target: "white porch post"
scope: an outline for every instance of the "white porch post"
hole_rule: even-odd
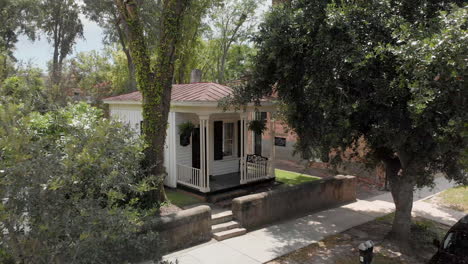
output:
[[[201,188],[200,192],[209,192],[210,189],[209,184],[209,145],[210,140],[209,139],[209,115],[199,115],[200,127],[200,160]]]
[[[240,160],[241,158],[240,167],[240,174],[241,178],[240,180],[240,184],[242,184],[246,183],[246,159],[247,139],[247,125],[246,123],[248,114],[244,112],[245,113],[240,113],[240,131],[241,135],[240,136],[241,140],[240,149]]]
[[[273,116],[275,114],[272,112],[270,112],[270,126],[269,130],[271,139],[270,142],[270,153],[269,162],[270,167],[269,176],[273,178],[275,177],[275,131],[276,127],[275,124],[275,120]]]

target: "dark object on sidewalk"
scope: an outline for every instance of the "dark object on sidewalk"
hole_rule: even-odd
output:
[[[429,264],[468,264],[468,215],[459,220],[455,225],[451,227],[442,241],[442,243],[438,240],[434,240],[434,244],[438,249],[437,253],[433,256],[429,262]]]
[[[361,264],[370,264],[372,263],[373,255],[373,249],[374,245],[372,241],[370,240],[360,244],[358,248],[359,248],[359,252],[360,256],[359,255],[359,260]]]

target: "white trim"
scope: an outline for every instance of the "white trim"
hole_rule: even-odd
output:
[[[140,101],[113,101],[103,100],[103,103],[111,105],[142,105],[142,102]]]
[[[174,183],[177,184],[177,177],[178,173],[177,162],[177,155],[176,151],[177,147],[177,137],[176,126],[177,128],[176,121],[176,113],[174,112],[170,112],[169,115],[170,120],[170,124],[172,124],[171,130],[171,134],[169,138],[170,140],[169,146],[171,155],[171,159],[169,165],[170,163],[172,174],[173,172]]]
[[[202,106],[207,107],[217,107],[218,109],[219,103],[218,101],[173,101],[175,102],[171,102],[170,106],[173,107],[182,106],[187,107],[194,106],[198,107]],[[140,101],[123,100],[121,101],[107,100],[103,100],[103,103],[108,104],[116,105],[123,104],[142,105],[142,102]],[[248,102],[247,107],[260,107],[258,108],[272,106],[276,105],[276,103],[272,101],[263,101],[260,106],[255,106],[255,104],[253,103],[249,103]],[[239,111],[231,111],[234,112],[241,112]],[[230,111],[225,111],[228,112],[232,112]]]
[[[173,101],[175,102],[171,102],[171,106],[206,106],[217,107],[219,106],[219,102],[217,101]],[[259,107],[265,106],[269,106],[276,105],[276,103],[271,101],[263,101],[265,102],[261,102],[261,104]],[[253,103],[248,103],[247,106],[255,106],[255,104]]]

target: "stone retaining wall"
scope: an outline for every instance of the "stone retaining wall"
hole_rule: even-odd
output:
[[[295,216],[304,215],[311,212],[336,206],[356,200],[356,178],[353,176],[338,175],[333,177],[306,183],[298,185],[281,188],[270,191],[245,196],[237,198],[232,201],[232,210],[234,218],[239,221],[244,228],[252,229],[281,220],[291,218]]]
[[[162,253],[166,253],[185,248],[211,240],[211,207],[204,205],[188,209],[175,213],[166,216],[158,217],[151,226],[154,230],[158,232],[163,244]]]

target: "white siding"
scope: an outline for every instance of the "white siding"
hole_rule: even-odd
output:
[[[135,130],[135,133],[140,133],[140,122],[143,120],[142,115],[142,109],[140,105],[128,105],[110,104],[109,109],[111,118],[116,119],[128,124],[131,128]],[[173,133],[175,130],[171,125],[173,118],[170,117],[174,113],[170,113],[168,120],[168,130],[166,131],[167,135],[165,142],[164,155],[164,165],[168,174],[165,180],[165,184],[170,187],[176,187],[176,175],[175,164],[173,161],[173,143],[171,144],[170,142],[174,142],[174,138]]]
[[[140,123],[143,119],[142,120],[141,106],[139,105],[110,105],[109,108],[111,117],[114,119],[117,119],[127,124],[138,133],[140,133]]]

